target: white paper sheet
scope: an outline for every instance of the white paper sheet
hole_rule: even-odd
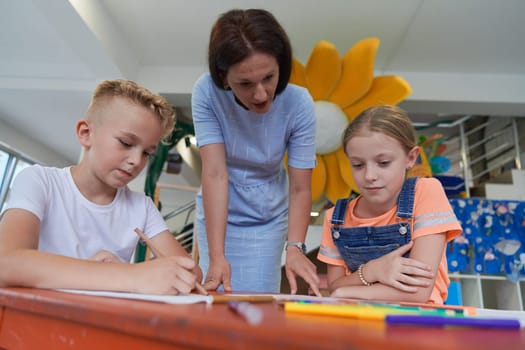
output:
[[[525,311],[512,310],[508,310],[490,309],[476,308],[476,316],[481,318],[508,319],[516,319],[520,321],[521,328],[525,328]]]
[[[209,304],[214,303],[213,295],[190,294],[186,295],[161,295],[145,294],[121,292],[101,291],[80,290],[68,289],[55,289],[59,291],[78,294],[117,298],[141,300],[174,304],[190,304],[203,302]],[[246,293],[236,293],[232,294],[220,294],[226,296],[231,296],[232,299],[241,300],[246,297],[248,302],[251,297],[269,296],[278,301],[303,301],[332,302],[334,303],[341,302],[341,299],[326,297],[321,297],[302,295],[263,293],[252,294]]]
[[[184,304],[203,303],[211,304],[213,300],[213,296],[207,296],[199,294],[177,295],[161,295],[145,294],[121,292],[101,291],[80,290],[66,289],[55,289],[58,291],[86,295],[108,297],[126,299],[131,299],[149,301],[173,304]]]

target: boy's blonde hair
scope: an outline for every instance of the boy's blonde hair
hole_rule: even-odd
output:
[[[103,108],[105,102],[112,98],[117,97],[125,98],[137,104],[145,107],[153,111],[158,117],[163,131],[162,136],[162,141],[168,141],[174,127],[176,119],[173,106],[163,97],[154,93],[132,81],[126,80],[105,80],[97,86],[92,95],[92,98],[86,114],[88,118],[96,118],[96,110]]]
[[[368,108],[359,114],[346,128],[343,134],[342,143],[346,154],[346,146],[351,138],[364,131],[382,133],[395,139],[400,143],[407,153],[417,145],[416,140],[416,132],[409,117],[405,111],[397,106],[389,105],[381,105]]]

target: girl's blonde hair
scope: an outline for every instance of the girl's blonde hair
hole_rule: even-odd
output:
[[[362,112],[348,125],[343,133],[342,142],[346,154],[346,144],[356,135],[363,132],[375,132],[382,133],[395,139],[400,143],[407,153],[417,145],[416,140],[416,132],[409,117],[405,111],[397,106],[389,105],[380,105],[368,108]]]
[[[90,105],[88,106],[87,117],[92,116],[96,118],[96,111],[104,108],[105,102],[114,97],[120,97],[128,99],[137,104],[145,107],[153,111],[158,117],[163,131],[162,136],[162,141],[168,141],[174,127],[176,119],[173,106],[163,97],[154,93],[132,81],[126,80],[105,80],[97,86],[93,93]]]

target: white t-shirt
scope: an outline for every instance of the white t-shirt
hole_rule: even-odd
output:
[[[127,187],[119,188],[113,202],[107,205],[100,205],[92,203],[81,194],[73,180],[70,167],[62,168],[44,167],[37,164],[22,170],[14,180],[9,199],[5,209],[18,208],[26,210],[38,217],[41,221],[38,250],[76,258],[87,259],[102,250],[106,250],[119,257],[122,261],[129,262],[139,239],[133,229],[139,227],[147,236],[152,237],[169,228],[151,199],[142,193],[132,191]]]

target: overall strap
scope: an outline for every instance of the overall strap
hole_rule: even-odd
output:
[[[412,177],[407,179],[406,179],[404,183],[400,193],[398,197],[398,206],[397,217],[402,218],[413,218],[413,212],[415,193],[415,188],[418,177]]]
[[[346,210],[348,203],[353,199],[351,198],[345,198],[337,200],[333,213],[331,220],[331,224],[337,226],[343,225],[344,223],[344,218]]]

